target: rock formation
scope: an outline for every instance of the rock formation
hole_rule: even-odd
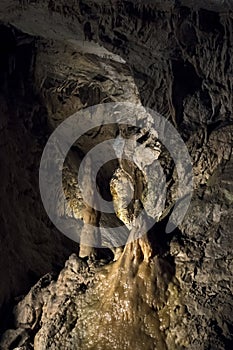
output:
[[[0,8],[1,27],[0,82],[1,119],[0,123],[1,203],[1,283],[0,294],[2,336],[0,344],[1,349],[117,349],[191,349],[229,349],[233,346],[232,249],[233,158],[232,153],[233,135],[232,92],[233,1],[138,1],[83,0],[77,1],[52,0],[32,1],[2,0]],[[72,146],[63,167],[63,189],[69,205],[56,207],[61,216],[72,218],[84,237],[87,223],[93,223],[95,228],[126,224],[126,234],[136,238],[114,251],[115,259],[108,246],[97,251],[100,255],[91,257],[93,249],[81,247],[64,236],[51,224],[43,208],[38,188],[38,169],[44,147],[52,131],[72,114],[95,104],[129,102],[150,108],[161,114],[175,126],[184,140],[192,159],[193,175],[193,194],[191,204],[185,218],[175,231],[166,235],[166,226],[178,193],[178,175],[173,159],[156,134],[151,133],[149,124],[139,130],[128,126],[112,124],[91,130]],[[115,160],[103,165],[97,177],[98,190],[105,200],[113,200],[115,210],[114,214],[99,213],[85,204],[77,175],[82,158],[97,144],[114,138],[117,144],[108,151],[115,155]],[[118,159],[117,152],[125,153],[124,139],[140,144],[132,162]],[[144,159],[159,166],[154,174],[154,182],[149,184],[143,163]],[[162,167],[166,180],[165,209],[161,211],[163,201],[157,188],[163,185]],[[149,198],[148,210],[141,222],[137,219],[142,211],[145,198]],[[153,227],[142,226],[152,215],[158,219]],[[146,113],[141,109],[140,120],[144,123]],[[133,198],[129,206],[127,195],[132,192]]]

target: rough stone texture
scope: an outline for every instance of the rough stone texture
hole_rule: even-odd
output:
[[[2,26],[0,28],[2,45],[0,57],[1,62],[0,81],[1,118],[0,125],[0,144],[1,180],[0,213],[1,231],[0,240],[1,244],[0,269],[1,286],[0,291],[0,306],[2,310],[2,315],[0,323],[0,328],[2,328],[7,319],[9,302],[14,297],[24,293],[44,274],[50,271],[59,270],[72,251],[78,250],[78,246],[70,242],[53,227],[49,221],[41,203],[38,186],[38,170],[40,159],[46,139],[47,129],[46,110],[39,96],[34,92],[32,79],[35,53],[35,43],[33,39],[13,29]]]
[[[183,312],[179,305],[178,288],[176,281],[173,277],[174,270],[165,259],[157,257],[152,260],[150,264],[144,261],[140,246],[135,244],[127,247],[120,259],[112,265],[104,267],[87,264],[80,260],[75,255],[71,256],[64,269],[60,274],[57,281],[52,281],[47,287],[49,276],[45,276],[32,289],[25,299],[18,304],[14,311],[17,331],[10,330],[5,333],[2,340],[3,348],[15,344],[29,348],[40,349],[55,349],[59,348],[68,349],[76,348],[85,349],[114,349],[131,348],[140,349],[143,345],[147,348],[154,348],[156,343],[162,349],[166,349],[165,342],[166,337],[169,344],[174,347],[176,343],[186,343],[185,337],[181,338],[184,334],[177,325],[178,321],[181,317]],[[177,333],[174,337],[168,330],[169,323]],[[166,335],[159,329],[167,330]],[[20,332],[21,340],[17,341]],[[33,345],[33,336],[36,334]],[[143,278],[147,275],[147,281]]]
[[[32,107],[38,104],[25,101],[22,92],[30,89],[24,85],[25,75],[18,77],[19,84],[17,102],[21,104],[27,121],[18,114],[12,119],[10,108],[5,106],[11,90],[5,88],[1,99],[4,112],[1,127],[5,140],[1,161],[5,165],[4,153],[9,152],[10,170],[17,165],[14,147],[25,150],[18,155],[20,160],[26,158],[33,168],[29,171],[21,170],[34,179],[24,184],[27,191],[36,189],[34,173],[38,166],[39,154],[33,159],[26,151],[39,137],[32,133],[28,147],[25,142],[33,130],[40,130],[42,141],[38,146],[40,155],[47,133],[73,112],[98,102],[121,101],[139,102],[160,112],[174,124],[185,140],[192,158],[194,175],[194,190],[192,202],[184,221],[172,236],[164,236],[164,221],[156,225],[149,235],[127,246],[116,262],[103,266],[103,262],[85,262],[72,255],[57,280],[48,275],[42,278],[16,307],[11,327],[3,336],[1,345],[3,349],[19,348],[24,349],[156,349],[231,349],[233,340],[232,315],[233,304],[232,295],[232,172],[233,168],[232,149],[233,140],[232,89],[232,1],[182,1],[178,4],[174,1],[134,1],[1,1],[0,19],[10,23],[32,36],[22,34],[18,42],[36,41],[35,62],[32,66],[35,96],[40,96],[38,107],[45,106],[44,118],[49,125],[37,125],[38,115]],[[19,228],[27,245],[27,252],[10,245],[17,235],[9,228],[26,221],[27,211],[16,205],[12,194],[4,203],[3,226],[10,222],[3,231],[7,239],[3,267],[9,257],[11,268],[6,271],[14,280],[1,289],[3,296],[16,295],[28,284],[25,265],[16,263],[25,256],[28,267],[32,258],[37,265],[31,268],[36,277],[51,270],[50,264],[53,260],[49,247],[56,245],[55,237],[47,244],[48,228],[38,223],[37,196],[34,201],[32,215],[27,229]],[[81,219],[83,204],[74,176],[76,169],[73,159],[79,160],[76,149],[69,157],[64,173],[64,187],[73,202],[73,212],[67,213]],[[177,178],[173,163],[167,151],[162,147],[158,155],[168,177],[168,206],[174,200]],[[6,85],[15,69],[14,56],[7,54],[8,73],[3,77]],[[84,154],[97,139],[86,138],[79,146]],[[38,227],[47,242],[40,248],[36,240]],[[104,137],[116,136],[116,129],[105,130]],[[133,168],[123,163],[120,168],[131,174]],[[120,204],[119,217],[124,221],[125,215]],[[4,190],[11,177],[5,173]],[[109,168],[109,174],[104,179],[109,181],[112,175]],[[23,188],[22,174],[18,188]],[[116,202],[122,191],[116,191]],[[61,253],[65,256],[63,248],[59,245]],[[7,126],[14,119],[13,127]],[[120,165],[114,164],[114,171]],[[24,138],[21,144],[18,138]],[[32,199],[31,192],[27,198]]]

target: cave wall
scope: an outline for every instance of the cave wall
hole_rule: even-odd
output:
[[[109,52],[117,54],[127,62],[127,76],[130,71],[138,88],[134,90],[132,80],[128,81],[134,96],[140,97],[143,104],[157,110],[175,125],[185,140],[193,161],[195,191],[190,209],[182,225],[171,240],[169,253],[173,258],[177,287],[167,293],[176,294],[178,290],[181,295],[184,314],[178,328],[181,335],[185,337],[189,334],[188,343],[183,345],[190,349],[225,349],[232,345],[232,216],[232,35],[232,2],[196,2],[195,7],[188,1],[182,1],[182,6],[171,1],[140,4],[132,1],[118,2],[85,1],[75,2],[54,1],[26,2],[10,1],[4,13],[5,20],[33,36],[42,36],[50,50],[54,42],[59,41],[65,55],[69,58],[68,42],[74,50],[85,39],[101,43]],[[89,87],[89,82],[84,82],[77,96],[70,73],[65,71],[59,84],[58,77],[52,78],[49,63],[53,61],[54,52],[47,55],[41,50],[38,54],[36,77],[36,92],[41,94],[40,109],[42,100],[49,117],[49,124],[51,128],[76,109],[111,97],[109,83],[104,91],[102,80],[101,87],[94,92]],[[103,71],[96,62],[100,59],[88,57],[89,62],[95,72],[94,78],[86,68],[81,72],[99,84],[97,76],[109,75],[111,70]],[[175,174],[169,158],[165,151],[160,160],[166,169],[169,177],[175,179]],[[44,327],[37,337],[43,337],[43,331],[53,328],[53,320],[45,315]],[[42,268],[41,256],[35,255],[41,269],[36,276],[48,271],[49,265]],[[57,63],[62,62],[62,50],[57,51]],[[9,107],[5,107],[6,113],[4,125],[8,124]],[[125,89],[118,99],[129,99]],[[118,66],[113,76],[124,71],[122,67]],[[119,82],[116,78],[113,84],[119,92]],[[110,280],[114,270],[114,266],[108,275]],[[16,122],[23,128],[17,114]],[[34,135],[28,144],[34,145]],[[73,80],[80,80],[79,72]],[[24,250],[20,250],[20,258],[25,254]],[[165,324],[164,334],[170,326]],[[15,245],[12,250],[12,256],[15,256]],[[2,7],[1,19],[6,8]],[[58,111],[62,114],[55,121]],[[63,318],[57,310],[58,319]],[[50,72],[43,81],[45,72]],[[16,102],[22,101],[21,94]],[[60,329],[62,322],[55,325]],[[64,69],[57,65],[57,71]],[[47,240],[47,227],[44,234]],[[6,232],[12,232],[7,226]],[[34,123],[39,121],[35,116]],[[10,245],[10,237],[6,245]],[[20,209],[18,215],[23,215]],[[51,340],[48,335],[48,345]],[[75,57],[80,61],[82,57]]]
[[[232,65],[230,64],[232,47],[232,2],[222,1],[221,5],[216,2],[197,2],[191,5],[189,1],[183,1],[181,5],[169,1],[163,2],[157,1],[153,4],[149,1],[143,3],[126,1],[122,2],[107,2],[83,1],[66,3],[61,0],[56,2],[50,1],[33,2],[29,1],[21,2],[13,1],[8,4],[7,18],[12,23],[31,34],[67,42],[80,43],[90,35],[93,40],[99,42],[111,51],[117,53],[127,61],[134,73],[143,104],[157,110],[170,119],[184,134],[202,127],[213,128],[217,125],[222,124],[226,118],[231,120],[231,96],[227,93],[232,87]],[[199,104],[199,110],[190,115],[194,103]]]
[[[0,152],[1,166],[1,191],[0,206],[1,236],[0,277],[1,281],[0,296],[0,303],[2,310],[0,326],[7,322],[3,317],[7,318],[9,302],[15,297],[25,293],[33,283],[37,281],[40,276],[49,271],[58,271],[71,252],[78,248],[55,229],[48,219],[40,199],[38,181],[38,172],[41,155],[50,130],[47,121],[47,110],[40,97],[35,91],[34,82],[34,70],[36,51],[36,40],[9,26],[0,25],[1,47],[0,59],[1,63],[1,85],[0,90],[1,110],[0,135],[1,148]]]

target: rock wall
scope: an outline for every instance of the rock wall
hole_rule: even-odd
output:
[[[4,191],[8,188],[15,193],[2,199],[3,242],[7,248],[1,266],[10,266],[2,272],[3,279],[10,281],[1,290],[5,299],[19,294],[45,272],[49,272],[56,260],[62,263],[69,250],[56,231],[51,229],[42,210],[35,181],[39,157],[48,133],[71,113],[99,102],[120,101],[139,102],[158,111],[174,124],[184,139],[193,161],[194,191],[191,206],[182,224],[172,235],[166,236],[164,231],[166,216],[144,237],[125,247],[117,261],[109,264],[105,261],[86,262],[72,255],[56,281],[50,274],[42,278],[16,307],[12,317],[11,329],[4,334],[1,345],[4,350],[19,346],[23,349],[77,349],[229,349],[232,345],[232,177],[232,146],[233,131],[232,120],[232,1],[208,1],[201,2],[146,1],[142,4],[138,1],[72,1],[68,2],[61,1],[2,1],[1,20],[8,21],[28,34],[8,34],[6,47],[7,55],[3,56],[3,63],[7,69],[3,76],[4,87],[1,99],[3,111],[1,142],[5,140],[1,154],[2,164],[10,161],[2,182]],[[81,219],[82,200],[75,190],[77,183],[73,180],[76,170],[73,160],[90,149],[92,142],[88,136],[71,155],[63,177],[67,193],[73,202],[73,213]],[[168,209],[175,196],[177,177],[174,165],[166,149],[162,147],[158,157],[165,170],[169,187],[167,202]],[[101,183],[104,195],[111,195],[104,187],[110,181],[112,168],[108,168],[108,174]],[[114,218],[104,218],[105,222],[116,221],[118,216],[124,220],[121,210]],[[116,135],[116,129],[107,129],[102,136]],[[33,201],[33,208],[29,216],[25,203]],[[20,106],[14,110],[8,101],[13,99]],[[126,163],[120,170],[133,171]],[[16,197],[26,191],[27,200]],[[38,227],[44,242],[38,242]],[[32,166],[28,169],[24,164],[24,158]],[[22,175],[18,178],[18,170],[22,167]],[[18,72],[16,77],[11,78],[13,72]],[[21,234],[17,237],[15,227]],[[19,53],[22,44],[24,53]],[[34,280],[28,281],[31,273]],[[57,251],[53,256],[54,245]],[[120,165],[115,163],[114,170]]]
[[[7,320],[9,302],[15,297],[27,292],[31,286],[47,271],[58,271],[71,252],[76,251],[75,245],[58,232],[49,221],[43,208],[39,193],[38,182],[38,169],[41,156],[49,131],[47,119],[47,111],[40,97],[35,91],[33,79],[36,50],[34,38],[22,33],[11,27],[0,25],[1,41],[1,83],[0,92],[1,106],[0,139],[1,149],[0,153],[1,165],[1,196],[0,200],[1,242],[0,273],[1,278],[0,299],[0,304],[2,312],[0,327],[4,327]]]

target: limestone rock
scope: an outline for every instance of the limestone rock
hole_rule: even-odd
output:
[[[0,344],[3,349],[133,349],[215,349],[222,350],[232,348],[233,341],[232,256],[232,163],[233,125],[232,102],[232,1],[146,1],[112,1],[106,0],[78,1],[32,1],[2,0],[0,9],[1,65],[1,88],[0,92],[1,112],[0,130],[1,190],[1,281],[0,304],[3,304],[1,322],[6,314],[10,319],[0,326],[5,330]],[[79,247],[67,240],[49,223],[40,201],[37,180],[40,158],[47,139],[55,127],[76,111],[99,103],[127,101],[156,110],[176,127],[188,147],[193,162],[194,188],[192,202],[184,221],[172,234],[166,235],[165,230],[167,220],[177,196],[179,180],[174,162],[166,147],[159,140],[160,135],[149,133],[153,118],[141,109],[140,116],[142,134],[124,125],[120,127],[113,125],[93,130],[73,145],[64,165],[63,179],[65,194],[69,201],[69,209],[58,205],[58,213],[72,218],[81,233],[84,203],[77,177],[78,167],[84,155],[98,142],[113,138],[119,141],[111,151],[121,155],[126,151],[120,137],[141,143],[135,162],[138,167],[126,161],[116,161],[103,167],[97,180],[101,194],[109,201],[114,195],[116,212],[112,215],[101,214],[100,227],[126,223],[131,231],[126,230],[126,235],[146,234],[117,250],[114,262],[109,259],[81,259],[77,257]],[[155,215],[159,221],[148,233],[145,225],[140,233],[135,220],[147,196],[150,202],[148,215]],[[149,162],[158,161],[161,167],[154,174],[154,181],[147,189],[143,155]],[[134,189],[133,203],[127,208],[124,184],[126,178],[131,180],[130,189]],[[163,201],[157,190],[164,174],[166,185],[165,210],[161,213]],[[70,257],[62,271],[62,266],[71,252],[77,252]],[[11,299],[24,293],[19,303]],[[59,273],[58,278],[49,273],[54,270]],[[14,303],[14,312],[9,312]]]

